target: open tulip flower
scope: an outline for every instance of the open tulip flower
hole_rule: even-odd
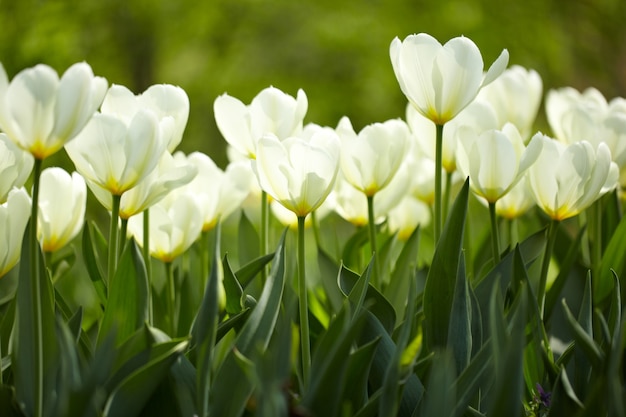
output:
[[[162,155],[166,151],[167,141],[161,134],[157,117],[152,111],[143,109],[137,112],[128,122],[112,115],[99,113],[94,116],[77,138],[66,145],[66,151],[75,165],[78,172],[88,180],[105,189],[114,195],[121,195],[126,191],[132,188],[147,176],[157,165]]]
[[[0,132],[0,203],[4,203],[13,187],[18,188],[22,187],[30,175],[34,162],[32,155],[21,149],[4,134]]]
[[[308,140],[296,137],[292,137],[281,141],[273,134],[266,135],[259,141],[256,161],[252,161],[254,171],[257,176],[261,188],[277,201],[300,217],[305,217],[321,205],[331,191],[337,175],[340,149],[337,135],[321,129]]]
[[[442,125],[451,120],[462,110],[473,101],[482,87],[490,83],[503,72],[508,63],[508,52],[504,50],[484,75],[483,72],[484,66],[480,51],[473,41],[465,37],[457,37],[450,40],[443,46],[429,34],[422,33],[408,36],[402,41],[396,37],[390,45],[390,55],[393,69],[402,91],[413,106],[423,115],[438,125]]]
[[[165,151],[155,168],[142,180],[138,184],[122,194],[120,202],[119,215],[121,219],[127,219],[147,209],[158,202],[170,192],[175,189],[189,183],[193,179],[197,173],[197,168],[185,161],[174,158],[169,152]],[[109,190],[103,188],[90,180],[88,184],[89,188],[103,206],[108,210],[112,210],[112,195]]]
[[[83,225],[86,206],[87,190],[85,181],[81,175],[76,172],[70,174],[61,168],[51,167],[42,171],[40,183],[42,188],[39,198],[38,225],[38,235],[43,252],[54,252],[68,244],[80,231]]]
[[[299,135],[303,127],[303,120],[308,108],[308,100],[303,90],[298,90],[297,97],[295,98],[274,87],[268,87],[260,92],[252,101],[250,105],[246,105],[238,99],[226,94],[217,97],[214,103],[214,112],[217,125],[221,133],[227,142],[240,153],[251,159],[257,158],[257,142],[267,133],[272,133],[280,140]]]
[[[72,65],[59,79],[58,74],[51,67],[41,64],[24,70],[17,74],[10,83],[3,67],[0,63],[0,127],[7,135],[13,141],[36,158],[41,160],[55,153],[80,132],[102,103],[107,87],[107,81],[101,77],[95,77],[90,66],[85,62]]]
[[[611,161],[611,154],[607,145],[602,143],[595,150],[589,142],[583,141],[565,145],[538,132],[535,137],[543,142],[543,149],[536,161],[528,170],[528,179],[532,194],[538,206],[549,216],[554,220],[560,221],[575,216],[588,207],[605,193],[615,188],[617,184],[619,173],[617,165]]]
[[[586,140],[596,146],[603,141],[609,147],[613,161],[617,163],[622,173],[626,172],[626,99],[619,97],[615,98],[608,102],[596,88],[589,88],[581,93],[570,87],[552,90],[548,93],[546,101],[546,111],[550,125],[557,139],[565,144]],[[624,186],[626,181],[622,181]]]
[[[114,115],[119,118],[129,120],[141,109],[148,109],[154,112],[161,126],[162,134],[168,145],[167,150],[172,153],[181,141],[187,122],[189,114],[189,100],[185,91],[179,87],[167,84],[157,84],[151,86],[139,95],[135,95],[126,87],[119,85],[111,85],[102,103],[101,112]]]
[[[526,148],[519,132],[513,124],[507,123],[502,130],[488,130],[479,134],[471,129],[464,129],[460,134],[460,145],[457,152],[458,165],[461,172],[470,178],[470,186],[475,193],[484,198],[490,203],[494,203],[507,193],[522,177],[524,173],[533,163],[538,158],[542,148],[542,141],[534,137]]]
[[[15,266],[19,260],[21,251],[23,235],[30,216],[31,201],[26,191],[22,188],[18,189],[14,188],[8,195],[7,201],[0,206],[0,279]]]

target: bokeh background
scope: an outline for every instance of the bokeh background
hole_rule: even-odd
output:
[[[410,33],[427,32],[443,42],[460,34],[469,37],[479,46],[488,66],[505,47],[510,51],[510,63],[536,69],[544,80],[544,89],[572,86],[581,89],[594,85],[608,98],[626,95],[626,0],[453,0],[449,1],[395,0],[366,0],[352,1],[330,0],[206,0],[0,0],[0,59],[11,79],[21,69],[44,62],[61,73],[74,62],[87,61],[97,75],[105,76],[110,83],[124,84],[138,94],[154,83],[171,83],[183,87],[190,97],[191,112],[184,140],[179,148],[186,152],[199,150],[209,154],[222,168],[227,162],[224,141],[217,130],[213,116],[213,102],[218,95],[227,92],[247,103],[263,88],[273,85],[292,95],[301,87],[309,97],[309,110],[305,121],[334,126],[342,115],[349,115],[356,129],[373,122],[403,116],[405,103],[393,74],[388,53],[390,41],[396,36],[403,38]],[[537,129],[545,129],[545,119],[539,117]]]

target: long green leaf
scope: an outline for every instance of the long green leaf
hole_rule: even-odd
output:
[[[391,276],[389,285],[386,287],[383,293],[385,297],[393,307],[395,311],[397,320],[396,325],[403,316],[406,308],[410,281],[414,275],[418,253],[420,234],[420,229],[418,226],[405,243],[401,252],[396,262]]]
[[[467,211],[469,188],[469,180],[466,180],[454,203],[436,248],[432,263],[426,281],[423,298],[424,321],[423,325],[426,345],[431,349],[444,348],[447,344],[448,330],[449,326],[456,279],[463,240],[463,234]]]
[[[467,366],[470,360],[472,351],[472,319],[471,315],[472,311],[468,280],[465,273],[464,258],[463,253],[460,258],[452,306],[448,331],[448,346],[453,353],[456,366],[456,372],[458,376]]]
[[[593,289],[594,301],[598,303],[602,302],[605,298],[609,296],[613,287],[613,271],[619,277],[626,276],[626,258],[623,253],[626,253],[626,215],[621,220],[616,230],[612,232],[612,237],[607,247],[604,252],[600,266],[600,276],[593,280],[594,287]],[[626,285],[622,282],[620,287],[624,288]]]
[[[106,242],[95,224],[91,222],[86,222],[83,228],[82,243],[82,252],[85,265],[89,276],[94,286],[96,292],[102,305],[106,307],[107,295],[107,288],[103,277],[106,275],[102,272],[100,258],[100,253],[107,254]]]
[[[242,311],[243,307],[243,290],[236,278],[228,259],[228,254],[225,254],[222,262],[224,274],[223,282],[226,296],[226,312],[229,314],[236,314]]]
[[[284,245],[285,233],[282,237],[272,263],[272,267],[258,302],[236,340],[234,348],[238,350],[244,357],[249,357],[256,353],[256,349],[266,349],[274,329],[281,303],[285,279],[285,249]],[[254,389],[254,385],[238,364],[233,350],[227,356],[217,371],[214,379],[220,383],[212,385],[210,393],[209,414],[217,416],[239,416],[243,411],[248,398]]]
[[[148,284],[146,270],[142,256],[135,242],[131,240],[126,246],[120,258],[116,272],[109,284],[109,296],[107,305],[98,335],[98,346],[110,331],[115,331],[116,337],[116,345],[120,344],[143,326],[148,316]]]

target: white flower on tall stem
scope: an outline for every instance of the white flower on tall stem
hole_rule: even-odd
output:
[[[33,156],[29,153],[21,149],[3,133],[0,133],[0,203],[4,203],[13,187],[18,188],[22,187],[28,178],[33,168],[34,160]]]
[[[0,204],[0,279],[10,271],[19,261],[21,252],[23,235],[30,216],[31,200],[24,188],[14,188],[9,192],[6,202]]]
[[[250,105],[246,105],[238,99],[226,94],[217,97],[214,103],[214,112],[217,125],[221,133],[227,142],[240,153],[246,155],[251,159],[255,159],[257,152],[257,142],[267,133],[272,133],[280,140],[299,135],[303,126],[303,120],[308,108],[308,100],[303,90],[298,90],[297,97],[295,98],[274,87],[268,87],[255,96]]]
[[[480,51],[472,41],[464,37],[455,37],[442,46],[434,37],[424,33],[409,35],[402,41],[396,37],[390,44],[390,55],[393,68],[401,90],[415,109],[436,125],[435,156],[436,167],[434,217],[434,229],[435,241],[438,241],[442,224],[442,188],[441,173],[444,131],[444,125],[453,119],[474,100],[482,87],[489,84],[503,72],[508,63],[508,52],[504,50],[484,75],[483,72],[483,61]]]
[[[43,252],[55,252],[67,245],[81,230],[83,225],[86,207],[87,189],[85,181],[81,175],[76,172],[70,174],[60,167],[51,167],[43,170],[41,176],[41,191],[39,200],[38,223],[38,235]]]

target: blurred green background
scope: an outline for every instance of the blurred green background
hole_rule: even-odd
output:
[[[221,167],[226,164],[225,143],[216,128],[213,116],[213,100],[225,91],[247,103],[263,88],[273,85],[293,95],[302,87],[309,97],[309,110],[305,121],[334,126],[342,115],[348,115],[358,129],[369,123],[403,116],[405,103],[393,74],[388,54],[389,44],[395,36],[402,38],[411,33],[428,32],[443,43],[453,36],[464,35],[471,38],[481,50],[488,66],[505,47],[510,51],[510,63],[536,69],[543,78],[545,90],[569,85],[581,89],[594,85],[609,98],[626,95],[626,0],[463,0],[442,1],[376,0],[345,1],[335,0],[212,0],[204,1],[182,0],[0,0],[0,59],[11,78],[21,69],[44,62],[61,73],[74,62],[87,61],[98,75],[106,77],[110,83],[124,84],[138,94],[154,83],[170,83],[182,86],[190,96],[191,112],[184,140],[180,147],[184,152],[199,150],[209,154]]]

